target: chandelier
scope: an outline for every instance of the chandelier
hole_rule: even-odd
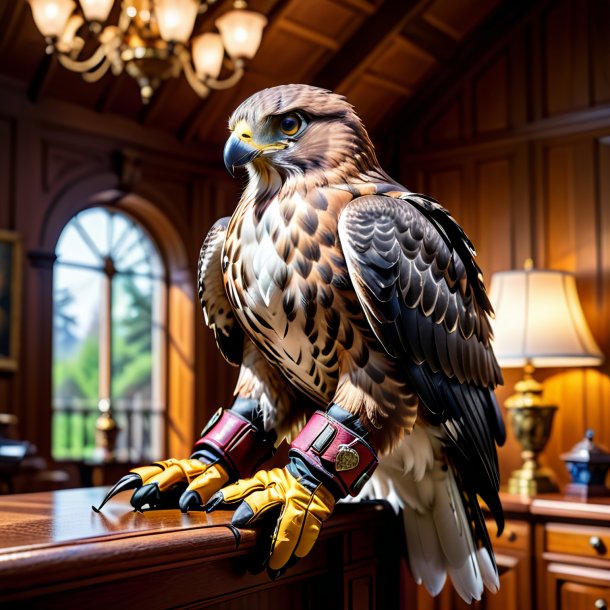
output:
[[[247,10],[245,0],[234,0],[233,9],[217,18],[214,24],[220,33],[208,32],[190,39],[198,14],[206,11],[214,0],[122,0],[120,10],[113,11],[114,0],[80,0],[79,4],[73,0],[29,0],[35,23],[47,42],[46,53],[55,55],[64,67],[80,74],[88,82],[96,82],[110,70],[116,76],[124,71],[138,82],[143,103],[148,103],[162,81],[184,74],[190,85],[199,96],[206,97],[212,89],[226,89],[236,84],[243,75],[246,60],[251,59],[258,50],[267,20],[264,15]],[[223,66],[232,72],[225,78],[219,79]],[[112,14],[119,14],[115,24],[107,22]]]

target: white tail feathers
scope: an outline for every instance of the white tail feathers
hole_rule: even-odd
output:
[[[437,595],[443,587],[448,574],[459,596],[468,603],[480,599],[485,587],[494,593],[499,589],[499,578],[494,562],[485,548],[477,549],[471,532],[467,515],[462,503],[459,490],[450,468],[434,456],[442,456],[440,439],[442,431],[416,426],[410,436],[406,436],[390,455],[384,457],[365,491],[367,497],[380,497],[386,499],[396,508],[402,508],[411,571],[416,581],[424,585],[431,595]]]
[[[445,560],[438,539],[437,533],[430,513],[420,513],[406,506],[403,510],[403,517],[409,552],[409,557],[412,574],[418,584],[423,584],[433,597],[439,594],[445,584],[446,578]]]

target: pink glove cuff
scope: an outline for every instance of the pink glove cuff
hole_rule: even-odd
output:
[[[370,477],[378,464],[378,459],[374,450],[366,441],[341,423],[322,411],[316,411],[291,445],[291,454],[298,454],[317,469],[323,471],[341,490],[344,496],[348,495],[356,496]]]
[[[274,445],[270,438],[249,421],[230,410],[219,410],[212,418],[200,438],[195,444],[193,452],[202,451],[210,451],[218,456],[236,474],[236,478],[241,478],[249,476],[257,469],[259,465],[274,453]]]

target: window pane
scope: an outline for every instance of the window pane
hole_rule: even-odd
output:
[[[122,231],[120,236],[113,250],[113,260],[118,271],[146,275],[162,276],[162,267],[158,252],[148,236],[141,228],[136,225],[132,225],[130,229]]]
[[[78,213],[64,228],[57,247],[58,261],[55,268],[54,317],[55,324],[54,343],[53,395],[54,403],[53,457],[80,459],[100,454],[95,449],[95,424],[99,415],[98,400],[106,397],[107,390],[99,384],[100,374],[107,373],[105,356],[111,355],[110,397],[113,415],[120,427],[116,450],[117,459],[159,459],[162,455],[164,429],[165,313],[163,298],[165,293],[164,270],[156,246],[141,226],[118,210],[95,208]],[[111,323],[110,345],[106,345],[108,335],[100,333],[101,319]],[[101,311],[112,289],[112,312]],[[88,270],[77,265],[96,267]]]
[[[53,433],[53,453],[56,458],[79,458],[94,451],[95,420],[97,414],[99,365],[99,332],[101,293],[103,275],[97,271],[72,268],[57,264],[54,273],[54,324],[53,347],[53,406],[54,410]]]
[[[160,391],[162,381],[160,345],[163,339],[163,332],[159,317],[162,282],[151,278],[117,274],[113,281],[112,333],[112,388],[113,406],[116,418],[123,417],[128,421],[120,422],[125,432],[119,440],[120,447],[135,449],[139,453],[145,452],[148,458],[158,459],[161,447],[160,424],[163,413],[163,398]]]
[[[77,219],[80,224],[101,256],[103,257],[108,255],[110,251],[110,245],[112,237],[111,230],[110,214],[107,210],[100,208],[95,208],[86,210],[77,215]]]
[[[119,252],[124,245],[127,237],[134,229],[134,222],[120,213],[113,212],[111,215],[112,223],[112,242],[111,255],[116,263],[119,257]]]
[[[112,336],[113,340],[112,381],[112,394],[114,399],[125,398],[150,403],[151,398],[152,344],[152,279],[118,275],[114,277],[113,286]]]
[[[103,262],[98,254],[92,250],[74,224],[67,226],[62,233],[56,249],[56,254],[58,258],[58,262],[69,262],[79,264],[89,265],[101,268]]]

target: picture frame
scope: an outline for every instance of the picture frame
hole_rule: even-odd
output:
[[[12,231],[0,230],[0,371],[14,371],[18,370],[21,311],[21,299],[23,264],[23,255],[22,242],[20,234]]]

